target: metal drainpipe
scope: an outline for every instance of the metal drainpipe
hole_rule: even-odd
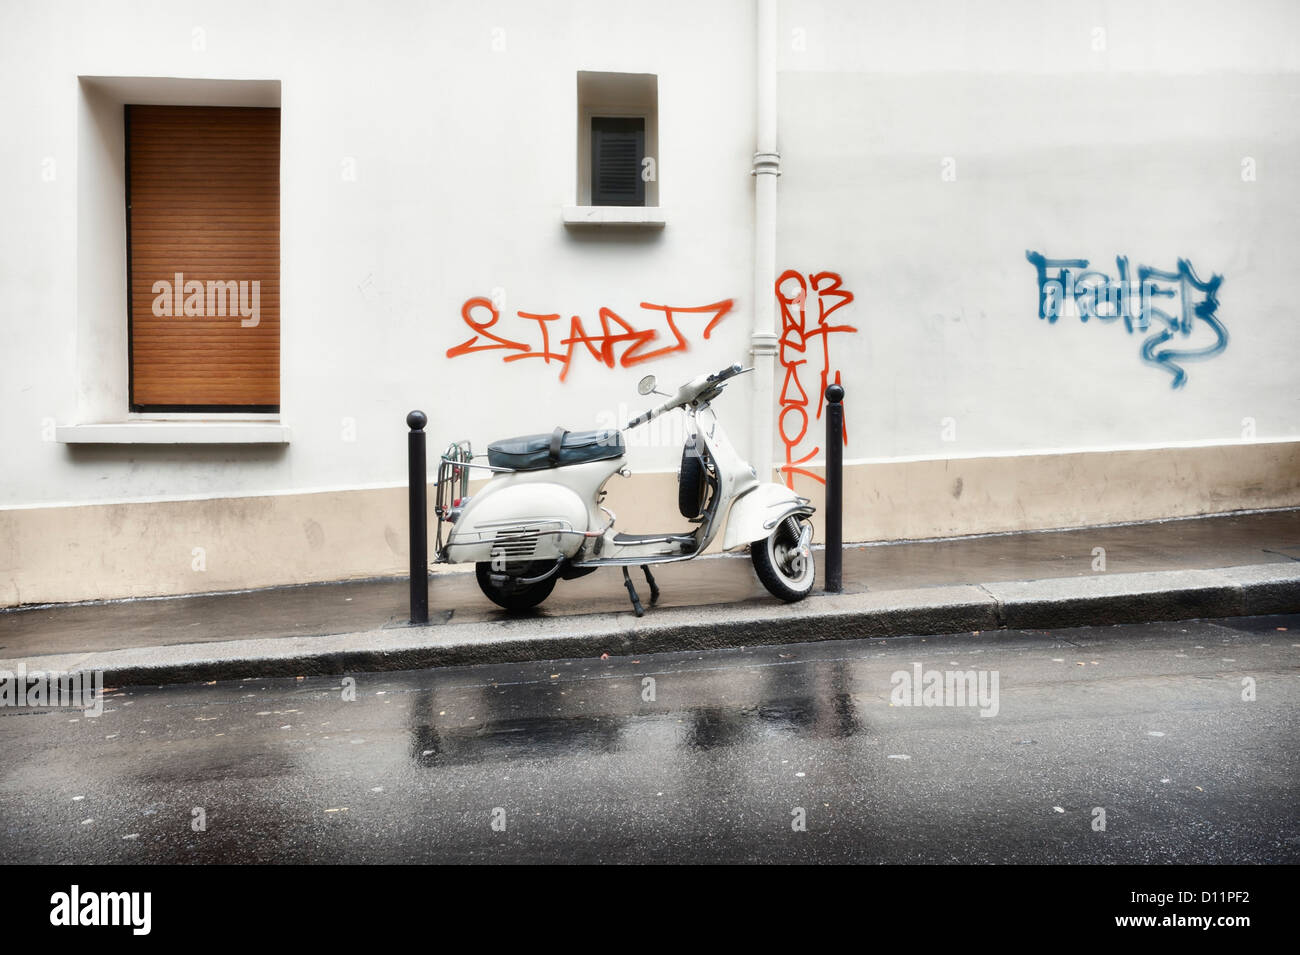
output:
[[[777,0],[757,0],[756,97],[757,140],[751,175],[755,177],[755,217],[753,294],[754,310],[751,346],[754,368],[754,410],[752,424],[751,459],[762,481],[771,480],[774,457],[775,412],[774,391],[776,355],[779,339],[775,326],[774,287],[776,272],[777,178],[781,174],[776,135],[777,125],[776,77],[777,57]]]

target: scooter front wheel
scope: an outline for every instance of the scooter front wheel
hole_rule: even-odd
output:
[[[751,544],[750,551],[757,576],[771,595],[788,602],[802,601],[813,590],[815,575],[815,568],[810,549],[800,542],[805,528],[810,528],[808,522],[792,516],[780,522],[769,537]]]
[[[553,576],[533,584],[519,585],[512,582],[502,585],[495,584],[492,579],[494,572],[491,562],[484,561],[476,563],[476,578],[482,592],[493,602],[507,610],[517,612],[531,609],[544,601],[553,592],[558,576]],[[525,577],[546,569],[551,562],[523,564],[519,573],[512,575]]]

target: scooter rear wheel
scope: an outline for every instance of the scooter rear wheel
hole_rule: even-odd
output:
[[[491,562],[476,562],[476,576],[480,589],[491,601],[509,611],[518,612],[530,609],[542,603],[554,589],[558,576],[552,576],[538,583],[511,588],[498,586],[492,582],[493,569]],[[512,576],[525,577],[543,572],[552,564],[544,561],[510,566],[506,572]]]
[[[768,538],[753,542],[750,547],[751,557],[757,575],[767,590],[774,596],[789,603],[804,599],[814,589],[815,567],[811,557],[805,558],[798,554],[799,534],[806,522],[791,517],[779,523]]]

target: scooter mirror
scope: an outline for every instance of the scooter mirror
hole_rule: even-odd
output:
[[[640,380],[637,387],[638,393],[642,396],[646,396],[654,392],[656,385],[656,376],[652,375],[648,375]]]

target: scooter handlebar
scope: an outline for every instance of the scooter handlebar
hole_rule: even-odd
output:
[[[628,422],[626,429],[631,429],[648,422],[669,411],[689,404],[705,394],[719,389],[721,383],[748,370],[739,363],[735,363],[717,372],[706,376],[700,376],[681,386],[676,394],[663,404],[644,413]]]
[[[733,363],[733,364],[715,373],[708,376],[707,381],[711,383],[715,383],[723,381],[740,374],[745,370],[740,363]]]

